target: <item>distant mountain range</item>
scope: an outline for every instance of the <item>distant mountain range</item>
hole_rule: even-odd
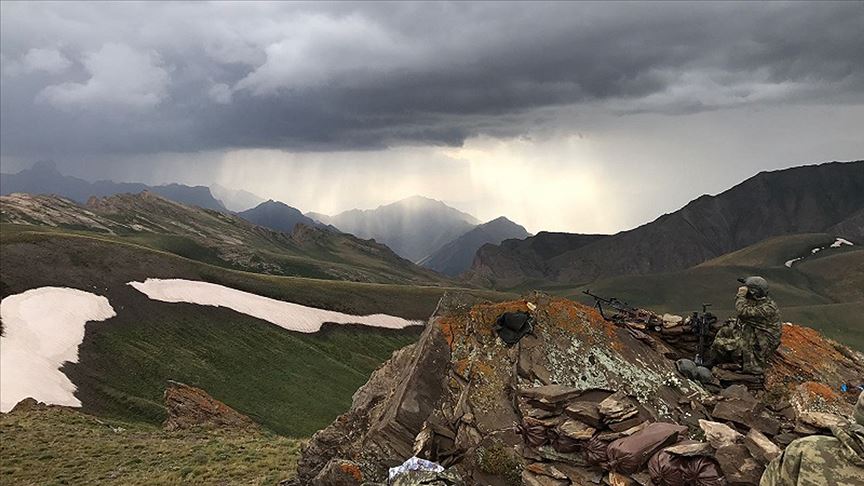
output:
[[[14,194],[0,197],[0,222],[100,233],[104,237],[145,246],[218,266],[277,275],[288,275],[365,282],[394,283],[442,284],[450,282],[434,272],[417,266],[397,255],[384,245],[327,229],[297,224],[290,233],[276,231],[254,224],[234,215],[182,204],[147,191],[137,194],[118,194],[101,198],[91,197],[85,205],[51,195]]]
[[[531,235],[523,227],[502,216],[483,224],[478,225],[440,248],[429,256],[421,260],[419,264],[449,276],[457,276],[470,268],[478,249],[485,244],[498,244],[507,239],[522,239]]]
[[[91,196],[101,197],[124,193],[137,193],[147,191],[181,203],[219,211],[226,211],[225,206],[213,196],[209,188],[205,186],[190,186],[174,183],[165,185],[151,186],[140,183],[116,182],[104,180],[93,182],[60,173],[53,162],[43,161],[34,164],[30,169],[26,169],[14,174],[3,174],[0,178],[0,196],[14,193],[53,194],[84,204]]]
[[[449,275],[456,275],[469,268],[475,252],[483,243],[498,243],[509,238],[522,238],[528,235],[523,228],[508,221],[509,225],[500,220],[485,228],[477,228],[479,222],[472,216],[448,206],[443,202],[419,196],[414,196],[370,210],[349,210],[333,216],[310,212],[304,215],[300,210],[279,201],[264,199],[248,191],[232,189],[216,184],[211,187],[175,184],[152,186],[141,183],[102,181],[93,182],[60,173],[53,162],[43,161],[15,174],[3,174],[0,195],[18,193],[56,195],[82,204],[94,197],[99,198],[121,194],[138,194],[145,191],[182,204],[228,213],[233,212],[246,221],[277,231],[291,234],[298,224],[348,233],[363,239],[372,239],[387,246],[400,256],[414,262],[425,260],[427,267]]]
[[[512,288],[532,282],[546,282],[579,284],[617,275],[640,275],[682,270],[773,236],[804,233],[841,232],[843,237],[861,239],[864,232],[864,161],[835,162],[761,173],[716,196],[701,196],[677,211],[637,228],[610,236],[543,233],[521,241],[507,241],[500,245],[484,245],[478,252],[468,277],[473,283],[501,288]]]
[[[217,184],[210,185],[210,190],[214,197],[220,201],[229,211],[240,212],[245,211],[265,202],[265,199],[255,194],[248,191],[228,188]]]
[[[268,228],[287,233],[291,233],[297,224],[301,224],[313,227],[324,227],[327,226],[311,218],[306,216],[299,210],[279,201],[267,200],[248,210],[237,213],[238,216],[248,221]]]
[[[356,209],[343,212],[331,217],[316,215],[321,222],[333,225],[341,231],[349,233],[361,238],[371,238],[388,246],[401,256],[415,262],[422,260],[443,246],[472,229],[480,222],[472,216],[448,206],[441,201],[419,196],[414,196],[370,210],[362,210]]]

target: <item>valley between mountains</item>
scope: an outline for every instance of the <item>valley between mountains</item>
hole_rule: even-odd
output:
[[[503,216],[485,223],[442,202],[417,196],[373,209],[347,211],[333,216],[304,212],[283,203],[219,188],[219,193],[256,206],[237,212],[228,210],[209,188],[116,186],[70,178],[45,163],[18,174],[4,174],[0,202],[0,295],[2,299],[2,412],[8,412],[23,398],[80,409],[84,414],[149,434],[167,418],[163,398],[169,380],[193,385],[260,425],[269,442],[308,438],[350,408],[353,395],[394,352],[416,342],[444,295],[463,295],[479,301],[503,302],[533,290],[591,304],[583,289],[658,312],[686,315],[708,302],[721,318],[731,316],[736,277],[758,274],[767,278],[785,320],[812,327],[852,348],[864,348],[864,161],[827,163],[759,174],[720,194],[698,198],[680,210],[639,227],[613,235],[530,232]],[[37,409],[17,418],[4,418],[4,437],[15,428],[54,412]],[[102,434],[88,421],[73,420],[89,433]]]

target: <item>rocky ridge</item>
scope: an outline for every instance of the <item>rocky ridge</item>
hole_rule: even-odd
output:
[[[163,424],[163,428],[167,430],[175,430],[196,427],[213,427],[237,429],[259,429],[258,425],[247,416],[240,413],[220,401],[213,398],[204,390],[175,381],[169,381],[164,394],[164,399],[167,417]]]
[[[539,280],[558,283],[585,282],[620,275],[641,275],[682,270],[774,236],[795,234],[829,232],[853,238],[862,233],[861,225],[864,208],[864,160],[849,162],[834,162],[760,173],[715,196],[703,195],[680,209],[641,226],[584,244],[580,244],[588,235],[541,233],[532,238],[500,245],[486,245],[479,250],[468,276],[471,281],[500,288],[514,288],[526,282]],[[540,253],[535,248],[553,245],[556,240],[569,241],[569,247],[554,252]]]
[[[351,409],[310,440],[299,463],[296,484],[357,484],[386,481],[388,469],[415,455],[433,460],[458,472],[466,484],[511,485],[632,484],[678,484],[669,479],[687,473],[700,478],[696,484],[757,484],[765,464],[795,438],[822,431],[850,416],[856,392],[838,392],[841,383],[853,383],[864,375],[864,355],[825,339],[814,330],[784,324],[782,345],[766,373],[764,386],[734,376],[719,384],[701,384],[678,374],[674,361],[688,351],[647,325],[606,322],[594,308],[536,293],[524,299],[497,304],[469,302],[458,296],[444,297],[418,343],[396,352],[355,395]],[[535,330],[512,347],[506,347],[491,328],[500,313],[530,310],[536,321]]]

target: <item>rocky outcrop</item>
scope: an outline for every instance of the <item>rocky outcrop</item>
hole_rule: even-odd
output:
[[[593,309],[567,300],[535,294],[519,301],[471,304],[453,296],[444,299],[417,344],[399,351],[357,392],[351,409],[311,439],[298,463],[297,484],[321,484],[338,463],[356,465],[364,481],[385,481],[387,470],[415,454],[457,471],[467,484],[594,484],[604,479],[612,484],[648,484],[650,461],[653,474],[701,474],[707,484],[724,484],[723,475],[740,484],[755,484],[767,460],[792,439],[803,434],[795,429],[800,415],[818,411],[840,418],[850,413],[855,394],[835,391],[837,382],[821,382],[815,371],[830,380],[864,376],[864,356],[795,327],[784,326],[784,345],[766,376],[765,387],[732,386],[716,393],[678,373],[674,361],[664,355],[672,352],[660,337],[606,321]],[[509,348],[496,335],[492,327],[500,313],[517,311],[532,312],[536,322],[534,332]],[[811,363],[809,352],[796,347],[804,335],[815,352],[833,350],[825,359]],[[733,411],[762,418],[762,422],[728,415]]]
[[[170,380],[164,394],[164,402],[168,416],[163,425],[164,429],[171,430],[183,429],[195,427],[212,427],[246,429],[255,429],[259,428],[251,419],[212,397],[201,389]]]

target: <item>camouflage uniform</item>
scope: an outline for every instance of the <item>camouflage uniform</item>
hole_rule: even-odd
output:
[[[742,363],[742,358],[740,332],[737,328],[737,321],[732,321],[726,323],[717,333],[708,352],[708,364],[733,363]]]
[[[825,485],[848,486],[861,486],[864,482],[864,393],[861,393],[856,410],[856,419],[858,423],[842,427],[832,427],[833,437],[818,435],[795,440],[785,450],[782,455],[772,461],[765,470],[760,482],[760,486],[821,486]]]
[[[780,315],[779,310],[773,299],[767,296],[756,298],[747,295],[743,296],[738,295],[735,302],[738,319],[741,325],[741,349],[743,363],[742,368],[744,372],[762,373],[768,361],[780,344],[781,332]]]

